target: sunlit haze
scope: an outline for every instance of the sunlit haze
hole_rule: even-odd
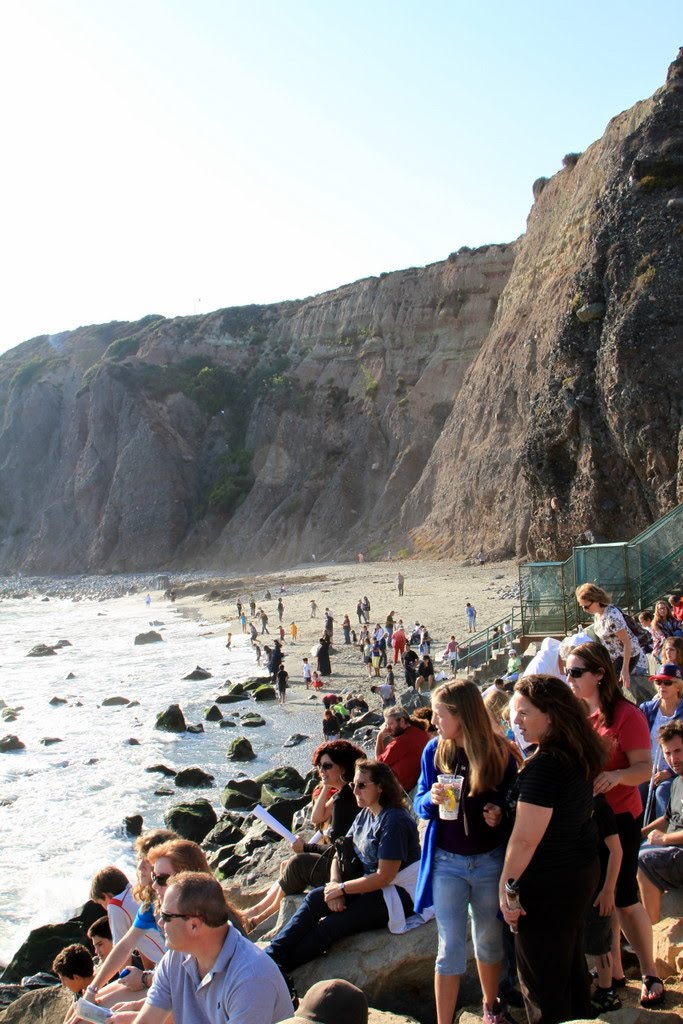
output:
[[[440,260],[461,246],[512,240],[524,231],[535,178],[559,171],[564,153],[583,150],[601,135],[610,118],[660,87],[681,41],[681,3],[581,2],[561,6],[538,2],[467,4],[452,0],[347,0],[343,3],[314,0],[117,0],[23,0],[0,7],[0,79],[3,95],[0,351],[36,335],[153,313],[182,316],[232,305],[305,297],[369,275]]]

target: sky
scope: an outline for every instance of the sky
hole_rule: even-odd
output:
[[[657,90],[683,41],[681,0],[582,0],[560,5],[522,0],[473,4],[450,0],[119,0],[0,0],[0,67],[2,146],[0,161],[0,353],[25,339],[94,323],[137,319],[147,314],[190,315],[228,306],[303,298],[370,275],[441,260],[462,246],[511,241],[524,231],[535,178],[557,173],[565,153],[581,151],[601,136],[611,117]]]

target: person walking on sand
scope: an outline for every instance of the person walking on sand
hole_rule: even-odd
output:
[[[278,617],[280,624],[282,621],[284,610],[284,604],[282,598],[278,598],[277,607]]]
[[[399,571],[396,578],[397,591],[399,596],[404,596],[404,585],[405,579],[402,573]]]
[[[250,613],[253,618],[256,613],[256,604],[255,599],[252,594],[249,599]]]
[[[310,617],[313,618],[316,616],[317,610],[317,604],[315,600],[316,599],[311,599],[310,603],[311,613]]]
[[[311,683],[312,673],[310,665],[307,657],[303,657],[303,665],[302,672],[304,684],[306,690],[310,689]]]
[[[298,628],[296,623],[292,622],[290,625],[290,631],[291,639],[292,643],[296,643],[297,638],[298,634]]]
[[[468,633],[472,633],[476,632],[476,608],[468,601],[466,604],[466,612],[468,624]]]
[[[145,599],[145,603],[147,607],[148,608],[149,608],[151,604],[151,597],[149,593],[148,592]]]
[[[240,615],[240,621],[241,625],[242,633],[247,633],[247,616],[243,611]]]
[[[283,664],[281,662],[277,674],[277,680],[278,700],[280,704],[284,705],[286,698],[286,691],[288,687],[288,680],[289,676]]]
[[[267,627],[268,621],[268,616],[265,611],[261,608],[259,615],[261,622],[261,635],[265,634],[270,635]]]
[[[232,633],[228,631],[227,636],[226,648],[229,650],[231,649],[232,639]]]

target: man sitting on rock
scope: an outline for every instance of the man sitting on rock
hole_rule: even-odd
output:
[[[661,898],[664,891],[683,888],[683,719],[675,719],[662,726],[659,731],[658,738],[667,763],[675,775],[670,792],[667,812],[642,829],[642,834],[649,841],[640,849],[638,877],[642,900],[653,924],[661,920]]]
[[[405,791],[410,792],[416,785],[420,772],[422,751],[431,738],[423,726],[413,721],[404,707],[397,705],[384,710],[385,724],[379,731],[376,742],[375,755],[378,761],[389,766]]]
[[[181,872],[173,877],[163,896],[160,915],[168,951],[157,966],[145,1004],[134,1019],[136,1024],[162,1024],[172,1011],[174,1024],[228,1024],[274,1024],[292,1016],[293,1007],[284,978],[270,957],[244,937],[229,922],[229,912],[220,883],[210,875],[194,872]],[[129,1018],[125,1010],[112,1015],[111,1024],[124,1024]]]

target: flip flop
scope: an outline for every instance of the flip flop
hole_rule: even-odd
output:
[[[664,986],[660,978],[645,974],[642,978],[642,984],[645,991],[640,1000],[640,1004],[643,1008],[647,1008],[659,1006],[663,1004],[665,996]],[[651,998],[647,998],[655,985],[659,985],[662,990],[658,993],[654,994]]]

